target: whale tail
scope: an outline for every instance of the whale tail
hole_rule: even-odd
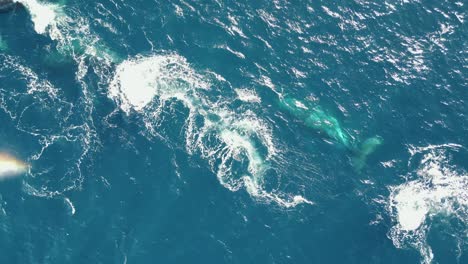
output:
[[[383,145],[383,140],[380,136],[376,136],[367,139],[363,142],[361,144],[358,148],[353,158],[352,159],[352,164],[355,169],[359,172],[363,169],[366,163],[368,156],[372,154],[382,143]]]

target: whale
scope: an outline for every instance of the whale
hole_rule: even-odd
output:
[[[330,114],[319,105],[304,101],[288,96],[280,96],[278,103],[281,110],[289,114],[303,123],[308,128],[326,135],[326,136],[344,147],[353,154],[351,162],[354,167],[357,171],[361,171],[364,167],[368,156],[372,154],[383,142],[383,139],[379,136],[375,136],[367,139],[362,142],[363,143],[355,141],[341,125],[338,119]]]
[[[350,147],[350,137],[344,130],[341,126],[338,120],[334,117],[328,114],[318,105],[313,106],[309,104],[294,98],[290,97],[284,97],[279,99],[279,104],[280,108],[303,122],[305,126],[315,130],[321,132],[325,133],[328,137],[338,142],[344,146],[348,148]]]

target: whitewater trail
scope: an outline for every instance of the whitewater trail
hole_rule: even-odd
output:
[[[59,89],[48,82],[43,80],[33,71],[14,58],[9,58],[10,66],[17,67],[27,82],[27,96],[31,96],[39,102],[26,110],[47,112],[56,123],[53,129],[38,131],[31,130],[27,123],[23,124],[21,119],[17,120],[18,124],[18,130],[28,133],[38,138],[41,148],[30,157],[31,163],[31,168],[28,173],[31,177],[25,183],[24,188],[29,194],[44,197],[50,197],[60,195],[67,191],[79,188],[83,180],[82,163],[86,160],[92,149],[91,143],[97,141],[93,120],[91,116],[94,109],[92,102],[92,97],[85,79],[90,66],[86,61],[89,57],[100,61],[93,66],[95,72],[106,72],[110,67],[113,58],[107,53],[99,51],[99,38],[91,33],[88,23],[78,15],[74,20],[65,13],[64,5],[57,3],[51,3],[35,0],[15,0],[26,8],[30,15],[36,32],[47,36],[56,43],[57,50],[62,57],[69,57],[78,63],[78,70],[75,77],[82,89],[81,101],[72,103],[63,98]],[[79,155],[66,156],[68,168],[55,169],[56,165],[41,161],[57,151],[54,146],[59,144],[76,148]],[[52,172],[64,176],[61,180],[53,184],[44,184],[45,180],[44,176]],[[76,125],[71,119],[77,115],[80,121]],[[73,109],[80,107],[79,114]],[[62,110],[55,113],[58,109]]]
[[[55,87],[49,82],[45,80],[30,68],[24,65],[21,60],[15,57],[6,55],[0,55],[1,64],[0,69],[0,78],[14,74],[19,76],[14,82],[7,87],[0,87],[0,108],[9,115],[11,122],[16,128],[18,132],[28,136],[32,139],[28,146],[28,151],[26,163],[28,164],[24,186],[26,192],[31,195],[45,197],[53,197],[80,187],[83,180],[82,163],[89,158],[89,154],[93,151],[93,147],[96,137],[90,117],[89,99],[85,97],[77,101],[70,102],[64,95],[61,90]],[[51,175],[61,175],[61,177],[51,177]],[[63,149],[74,151],[61,151]]]
[[[226,81],[220,76],[210,72],[202,73],[195,71],[182,56],[175,54],[166,54],[130,59],[117,66],[116,73],[110,84],[109,96],[120,105],[121,109],[128,114],[135,112],[143,116],[148,131],[155,133],[161,133],[160,121],[165,109],[171,106],[171,102],[175,100],[182,103],[189,111],[186,121],[185,138],[185,148],[189,154],[198,154],[207,161],[211,169],[217,176],[221,184],[232,191],[236,191],[243,187],[251,196],[268,202],[272,201],[283,207],[293,207],[302,203],[312,204],[312,202],[299,195],[291,195],[279,192],[269,192],[264,189],[264,177],[270,167],[269,163],[273,162],[278,151],[274,141],[272,131],[268,124],[254,113],[248,110],[240,114],[231,110],[226,102],[226,98],[222,99],[208,95],[207,91],[213,92],[220,83],[226,86]],[[258,101],[257,97],[250,93],[247,97],[244,91],[243,99],[249,101]]]
[[[72,55],[79,66],[77,77],[81,84],[86,97],[90,97],[84,78],[89,67],[86,61],[87,57],[99,61],[93,65],[95,71],[102,80],[109,80],[108,73],[112,72],[116,63],[115,75],[111,80],[109,88],[109,97],[116,101],[122,110],[128,114],[133,110],[139,113],[145,121],[147,130],[155,133],[160,122],[160,115],[165,105],[175,98],[190,110],[186,125],[185,143],[187,152],[191,154],[198,154],[207,161],[211,169],[217,176],[221,184],[233,192],[244,186],[250,195],[264,201],[273,201],[284,207],[292,207],[302,203],[313,203],[299,195],[291,195],[278,192],[269,192],[264,189],[264,176],[277,150],[273,141],[273,135],[268,125],[251,111],[247,111],[241,115],[234,112],[226,105],[218,100],[214,100],[201,91],[213,89],[210,79],[226,82],[222,77],[213,73],[203,75],[193,70],[183,57],[173,54],[138,57],[120,62],[119,58],[101,44],[98,37],[90,32],[89,27],[85,21],[79,17],[73,20],[65,14],[62,5],[43,3],[36,0],[19,0],[29,11],[37,33],[47,35],[58,44],[59,51],[65,55]],[[260,98],[254,93],[244,89],[235,91],[243,102],[260,102]],[[201,116],[204,125],[199,125],[197,121]],[[92,106],[88,106],[88,112],[92,112]]]
[[[71,16],[66,13],[64,5],[52,3],[48,3],[36,0],[15,0],[24,6],[28,11],[33,22],[35,31],[39,34],[46,35],[56,42],[58,51],[65,56],[71,56],[78,62],[85,57],[97,59],[101,63],[96,65],[104,64],[104,66],[109,67],[111,63],[117,62],[121,60],[118,55],[110,51],[97,35],[93,34],[90,29],[88,22],[73,10],[67,10],[67,12],[72,12]]]

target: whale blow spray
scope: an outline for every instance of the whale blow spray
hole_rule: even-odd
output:
[[[0,180],[17,176],[27,171],[27,165],[23,162],[6,153],[0,153]]]

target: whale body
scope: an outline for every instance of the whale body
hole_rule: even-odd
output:
[[[331,138],[348,148],[350,147],[350,137],[343,129],[336,118],[328,114],[318,105],[312,106],[292,97],[285,97],[280,99],[279,104],[280,108],[287,112],[296,118],[303,121],[304,124],[308,127],[318,131],[323,132]]]
[[[279,107],[284,111],[303,122],[305,126],[312,129],[326,134],[330,138],[337,142],[353,153],[352,163],[356,170],[360,171],[365,165],[368,156],[374,152],[383,142],[382,138],[378,136],[372,137],[367,139],[361,143],[352,142],[352,138],[341,126],[337,118],[327,113],[323,108],[318,105],[313,105],[288,96],[279,98]]]

